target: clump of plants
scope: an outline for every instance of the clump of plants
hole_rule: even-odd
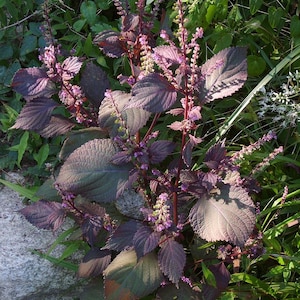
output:
[[[207,149],[205,140],[199,134],[199,129],[205,125],[202,120],[203,108],[213,102],[231,95],[241,89],[247,78],[247,49],[243,47],[227,47],[204,62],[199,59],[201,51],[199,43],[205,33],[201,27],[191,33],[187,31],[184,4],[179,0],[173,5],[177,13],[173,30],[157,29],[161,16],[160,1],[154,1],[150,10],[143,0],[137,2],[135,11],[124,1],[114,1],[120,20],[120,30],[104,30],[95,36],[93,42],[109,58],[122,60],[125,72],[118,75],[119,85],[115,84],[102,68],[91,59],[79,57],[65,51],[51,37],[51,26],[43,28],[48,44],[40,53],[41,67],[24,68],[16,72],[11,85],[27,101],[12,128],[34,131],[46,138],[67,134],[59,156],[62,164],[47,183],[56,193],[55,202],[45,192],[40,200],[20,211],[30,222],[39,228],[57,230],[68,216],[72,217],[81,229],[81,238],[90,246],[77,272],[82,277],[104,276],[105,299],[138,299],[151,295],[157,299],[165,299],[166,295],[179,298],[202,299],[216,299],[228,286],[232,273],[237,272],[243,256],[253,260],[264,252],[261,233],[256,227],[257,206],[251,196],[261,190],[254,176],[282,150],[281,146],[248,174],[243,174],[241,167],[246,157],[277,136],[271,131],[256,142],[230,155],[226,151],[226,140],[220,141]]]

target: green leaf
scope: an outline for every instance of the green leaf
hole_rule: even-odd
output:
[[[5,60],[10,59],[13,55],[13,49],[11,45],[7,44],[3,44],[1,45],[0,46],[0,60]]]
[[[50,148],[49,149],[49,144],[45,144],[39,149],[38,153],[34,153],[33,156],[35,160],[38,164],[39,167],[41,167],[44,162],[45,162],[48,157]]]
[[[97,52],[97,48],[94,46],[93,41],[91,34],[89,34],[86,39],[83,48],[83,52],[84,50],[85,55],[93,57],[96,57],[100,54]]]
[[[58,258],[48,255],[36,250],[31,251],[35,254],[37,254],[41,257],[45,259],[46,259],[52,263],[61,267],[63,267],[75,272],[77,272],[78,268],[78,265],[70,262],[69,261],[61,260]]]
[[[250,11],[251,15],[254,15],[261,7],[263,3],[263,0],[251,0],[249,1]]]
[[[83,241],[79,240],[73,240],[75,241],[70,241],[68,246],[65,248],[63,252],[59,258],[60,261],[62,261],[74,254],[76,251],[82,247]]]
[[[270,295],[274,297],[274,299],[276,299],[275,294],[270,285],[257,278],[254,276],[244,273],[235,273],[231,275],[231,283],[237,283],[242,281],[247,283],[261,291],[267,295]]]
[[[85,25],[86,21],[86,19],[79,19],[81,20],[77,20],[73,25],[74,30],[78,32],[80,32],[84,25]]]
[[[96,4],[92,1],[87,1],[82,3],[80,9],[81,13],[90,25],[94,25],[96,20],[96,16],[97,10]]]
[[[273,6],[270,6],[268,10],[268,19],[269,23],[273,29],[274,28],[280,27],[280,25],[283,21],[282,18],[284,15],[284,11],[281,7],[277,8]]]
[[[273,251],[280,252],[281,250],[281,245],[277,239],[273,238],[266,238],[264,235],[263,241],[265,245],[265,246],[269,248],[269,251]]]
[[[261,57],[254,55],[250,55],[247,57],[248,71],[249,76],[258,76],[262,74],[265,70],[266,68],[266,64],[265,60]]]
[[[0,0],[0,8],[4,7],[6,4],[6,0]]]
[[[22,43],[20,51],[20,56],[25,56],[25,55],[34,51],[37,50],[37,37],[33,35],[27,35],[29,36],[25,36]]]
[[[300,36],[300,21],[298,16],[295,15],[291,17],[290,32],[292,37],[295,38],[299,38]]]
[[[20,164],[25,152],[27,148],[29,136],[29,132],[27,131],[25,131],[22,136],[20,140],[20,142],[18,146],[18,157],[17,164],[20,168]]]
[[[11,19],[17,21],[18,19],[18,14],[19,10],[18,9],[15,5],[14,1],[6,1],[6,8],[5,6],[6,10],[6,14],[7,16],[9,15]]]
[[[105,280],[105,289],[107,300],[121,299],[120,296],[129,292],[138,298],[147,296],[158,288],[163,278],[162,274],[159,268],[156,255],[152,253],[147,254],[138,261],[134,250],[121,252],[106,269],[103,273]]]
[[[50,247],[46,253],[46,255],[50,255],[50,254],[58,245],[64,243],[62,242],[66,241],[69,236],[76,231],[78,227],[76,226],[74,226],[64,231],[58,236],[54,242]]]
[[[13,77],[17,70],[21,68],[21,66],[19,60],[15,60],[9,67],[6,71],[6,73],[3,79],[5,86],[11,86],[11,82]]]
[[[206,263],[201,262],[202,270],[203,271],[203,275],[207,284],[216,288],[217,286],[216,280],[214,275],[211,270],[209,270],[205,264]]]
[[[213,48],[214,53],[216,53],[230,46],[233,38],[232,33],[221,32],[223,33],[219,35],[221,36],[217,39],[214,49]]]
[[[228,15],[228,19],[229,23],[231,26],[236,26],[234,25],[243,19],[243,18],[239,9],[238,5],[233,5],[233,6]]]
[[[132,164],[115,165],[110,162],[112,158],[118,151],[118,150],[110,139],[94,139],[84,144],[71,153],[64,164],[61,168],[56,182],[62,190],[77,195],[81,195],[92,201],[103,202],[110,202],[116,199],[121,194],[128,184],[129,172],[132,168]]]
[[[212,21],[215,15],[217,8],[217,6],[215,5],[209,5],[207,9],[207,12],[205,16],[207,22],[209,25]]]
[[[292,216],[285,218],[285,220],[277,224],[264,232],[264,237],[268,239],[274,238],[279,236],[288,228],[293,226],[294,225],[298,225],[299,223],[300,215],[300,211]]]
[[[15,191],[24,197],[33,201],[34,202],[38,201],[40,198],[35,196],[35,192],[37,191],[23,187],[18,184],[12,183],[6,180],[2,179],[0,179],[0,183],[4,184],[6,186],[11,189]]]
[[[39,35],[40,37],[42,33],[40,29],[41,25],[41,23],[39,22],[30,22],[29,25],[29,29],[32,34],[39,37]]]
[[[97,0],[95,1],[97,5],[99,8],[99,9],[104,10],[105,10],[109,9],[110,5],[111,2],[109,1]]]

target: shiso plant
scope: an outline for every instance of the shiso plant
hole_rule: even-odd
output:
[[[135,13],[127,1],[114,2],[120,19],[120,31],[106,30],[98,33],[92,41],[105,55],[113,59],[123,59],[124,74],[118,74],[119,85],[115,88],[106,72],[91,59],[77,56],[62,49],[52,36],[50,22],[47,18],[47,2],[45,2],[45,24],[43,31],[48,43],[39,56],[43,66],[19,69],[11,82],[14,90],[27,101],[12,128],[34,131],[46,138],[67,134],[59,156],[61,164],[47,183],[57,196],[54,201],[45,193],[40,200],[20,211],[30,223],[40,228],[58,230],[67,217],[72,217],[81,229],[81,238],[90,246],[79,267],[78,275],[82,277],[104,276],[105,299],[138,299],[151,295],[157,299],[166,299],[165,295],[195,299],[215,299],[228,287],[231,272],[236,272],[243,256],[253,259],[263,253],[262,236],[256,227],[257,205],[251,197],[261,189],[254,175],[282,150],[281,146],[249,174],[242,174],[241,165],[245,157],[277,137],[272,131],[256,142],[230,155],[226,152],[226,139],[206,149],[207,142],[198,133],[202,125],[203,106],[233,94],[242,88],[247,78],[247,49],[243,47],[231,47],[222,50],[203,63],[198,60],[201,52],[199,42],[205,33],[199,27],[192,33],[187,32],[184,4],[181,0],[175,1],[174,10],[178,12],[172,32],[166,28],[157,30],[157,20],[161,20],[160,1],[153,1],[151,10],[143,1],[137,1]]]

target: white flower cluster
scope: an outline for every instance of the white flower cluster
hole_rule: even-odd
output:
[[[296,127],[298,122],[300,121],[300,103],[298,99],[300,95],[300,74],[297,69],[294,73],[290,73],[287,77],[287,83],[282,84],[279,91],[274,91],[272,90],[268,92],[265,89],[261,91],[261,97],[259,100],[259,110],[257,114],[259,118],[264,119],[269,116],[271,116],[274,123],[279,123],[280,126],[284,128],[292,127]]]

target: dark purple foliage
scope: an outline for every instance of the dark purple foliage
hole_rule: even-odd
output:
[[[73,194],[79,194],[85,197],[91,201],[104,202],[111,202],[117,198],[129,184],[129,173],[132,168],[131,163],[120,165],[112,164],[111,160],[118,151],[118,149],[114,143],[109,139],[94,139],[82,145],[69,155],[61,169],[56,180],[56,184],[63,190]]]
[[[184,60],[184,57],[179,53],[178,48],[174,47],[176,46],[171,46],[163,45],[165,46],[160,46],[156,47],[153,49],[154,53],[154,59],[161,62],[162,58],[168,67],[172,65],[177,65],[181,64]]]
[[[148,253],[154,250],[158,245],[160,238],[160,233],[153,231],[149,226],[143,225],[136,232],[133,239],[133,245],[135,250],[137,254],[138,259],[142,257]]]
[[[18,116],[16,122],[12,128],[16,129],[31,130],[41,130],[45,128],[49,123],[51,118],[52,112],[57,105],[57,103],[51,99],[47,98],[39,98],[34,99],[27,103],[25,105]]]
[[[149,157],[150,163],[155,164],[157,164],[163,161],[166,157],[172,153],[175,148],[176,144],[170,141],[166,141],[160,140],[162,141],[156,141],[152,143],[149,147]]]
[[[105,246],[106,249],[121,251],[130,247],[133,245],[134,237],[139,228],[140,228],[141,224],[140,222],[133,220],[131,220],[127,222],[122,224],[115,230]]]
[[[66,210],[63,208],[61,203],[56,202],[52,202],[44,200],[40,200],[35,203],[20,210],[21,214],[25,216],[25,217],[29,222],[37,227],[42,229],[46,229],[56,231],[63,223],[66,216]]]
[[[85,95],[97,110],[98,109],[104,97],[104,94],[107,89],[109,89],[110,85],[108,78],[105,72],[98,66],[91,62],[86,64],[86,65],[82,73],[80,84]]]
[[[252,232],[255,225],[255,207],[252,200],[246,190],[241,187],[233,185],[221,185],[219,189],[210,194],[203,195],[191,209],[189,215],[190,222],[194,232],[207,241],[216,241],[221,240],[230,242],[236,245],[244,245],[244,244]],[[218,222],[212,222],[212,220],[218,220]]]
[[[75,126],[75,131],[68,134],[59,156],[61,164],[51,185],[56,194],[63,199],[61,203],[42,200],[21,210],[28,221],[39,228],[57,230],[68,214],[72,215],[81,230],[81,238],[87,242],[91,248],[84,257],[78,271],[79,278],[104,275],[105,295],[106,299],[130,299],[144,297],[158,289],[157,296],[200,299],[200,294],[192,289],[192,282],[186,277],[188,272],[194,280],[201,282],[200,274],[193,271],[199,268],[193,253],[189,247],[196,235],[209,242],[225,241],[242,249],[255,227],[255,207],[249,194],[260,190],[253,177],[245,178],[241,176],[239,166],[226,154],[225,141],[215,144],[207,151],[207,141],[202,141],[198,128],[203,125],[202,115],[206,110],[202,108],[206,103],[231,95],[242,87],[247,78],[246,49],[242,47],[224,49],[199,66],[200,50],[197,40],[204,35],[201,28],[190,34],[184,31],[184,13],[178,4],[179,40],[172,41],[165,30],[160,31],[159,46],[156,45],[158,34],[153,17],[161,11],[157,5],[160,1],[154,1],[153,12],[144,9],[144,1],[137,1],[138,14],[131,13],[126,1],[113,1],[121,18],[120,31],[108,30],[99,33],[93,41],[106,56],[123,60],[128,68],[116,78],[109,79],[104,70],[91,61],[87,62],[82,69],[84,59],[74,56],[62,57],[59,47],[50,44],[40,56],[45,68],[30,68],[17,71],[12,82],[13,89],[24,97],[26,102],[13,128],[36,131],[45,138],[65,134]],[[204,299],[215,299],[228,286],[230,275],[223,262],[209,267],[216,280],[217,287],[203,286]],[[58,103],[53,100],[59,100],[66,111],[60,115],[56,115]],[[166,287],[160,288],[164,276]],[[194,151],[200,142],[203,147]],[[123,84],[121,91],[114,88]],[[217,254],[212,259],[219,258]]]
[[[219,179],[218,175],[212,172],[210,172],[206,173],[201,171],[197,171],[183,170],[181,173],[181,179],[184,191],[185,190],[186,190],[193,195],[200,197],[208,193],[214,188],[215,188]]]
[[[127,130],[130,135],[134,135],[139,130],[146,124],[150,116],[150,113],[142,109],[138,108],[125,108],[131,98],[131,94],[120,91],[113,91],[106,96],[103,100],[99,109],[99,113],[98,118],[100,128],[108,131],[111,137],[114,137],[118,135],[123,135]],[[121,122],[117,122],[119,118],[121,118]],[[118,112],[119,116],[116,115],[116,111]]]
[[[73,56],[66,58],[63,62],[61,68],[62,66],[62,72],[61,76],[63,81],[68,81],[74,78],[75,75],[78,74],[81,68],[82,64],[78,57]]]
[[[209,300],[214,300],[218,298],[221,294],[224,290],[225,291],[229,283],[230,279],[230,274],[225,265],[223,262],[221,262],[216,264],[209,266],[210,271],[212,272],[215,278],[216,282],[216,287],[211,286],[207,284],[205,285],[204,285],[202,293],[203,293],[203,298]]]
[[[94,246],[96,241],[97,241],[97,236],[99,232],[102,228],[103,224],[102,218],[99,216],[87,216],[81,225],[82,232],[83,236],[88,243],[89,245]]]
[[[201,66],[201,78],[198,86],[196,87],[199,94],[198,96],[201,103],[206,103],[211,101],[229,96],[240,89],[244,84],[247,78],[247,66],[246,55],[247,49],[244,47],[235,47],[230,48],[226,48],[215,55]]]
[[[181,277],[183,273],[183,269],[185,265],[186,261],[186,255],[183,246],[174,240],[167,238],[162,244],[158,254],[158,259],[160,267],[162,271],[172,283],[178,284]]]
[[[35,131],[45,138],[53,137],[57,136],[62,135],[70,131],[75,125],[74,123],[65,118],[60,115],[52,115],[48,124],[43,128],[36,129]]]
[[[113,164],[120,165],[128,163],[131,161],[131,158],[127,151],[121,151],[119,152],[113,156],[110,162]]]
[[[211,169],[218,169],[220,166],[223,161],[224,163],[224,161],[226,157],[226,150],[224,142],[221,142],[211,147],[206,154],[205,158],[204,159],[204,163]]]
[[[47,98],[51,97],[56,91],[55,86],[48,77],[46,70],[42,68],[33,67],[33,68],[22,69],[18,70],[14,76],[12,83],[12,87],[15,91],[19,93],[28,101],[38,97],[42,97]]]
[[[103,271],[104,271],[111,261],[111,252],[108,250],[100,250],[100,249],[96,247],[92,247],[86,254],[83,259],[79,266],[78,272],[78,276],[81,277],[85,278],[94,277],[101,275]]]
[[[117,58],[122,56],[125,51],[123,42],[121,42],[120,35],[120,33],[112,30],[108,30],[100,33],[94,38],[94,43],[99,46],[100,49],[108,56],[113,58]]]
[[[142,108],[150,112],[157,113],[164,112],[170,108],[175,102],[177,98],[177,92],[172,84],[166,79],[161,75],[157,73],[151,73],[143,78],[134,85],[132,91],[132,97],[129,102],[128,108]]]
[[[140,21],[138,15],[130,13],[131,14],[128,14],[123,17],[122,18],[122,32],[127,32],[131,31],[135,32]]]

